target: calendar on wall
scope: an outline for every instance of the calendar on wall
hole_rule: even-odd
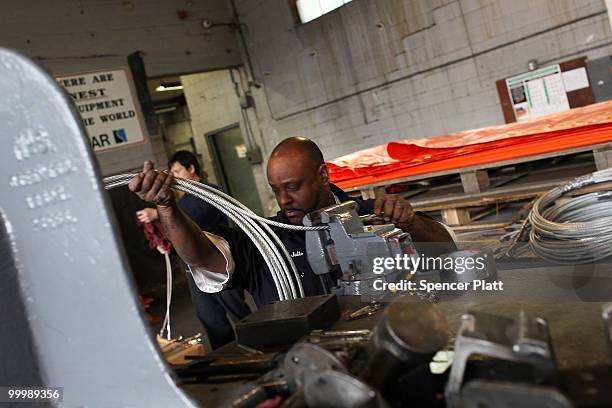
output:
[[[510,98],[515,118],[518,122],[541,116],[570,109],[570,105],[568,99],[561,71],[561,67],[558,64],[525,73],[506,79],[506,84]]]

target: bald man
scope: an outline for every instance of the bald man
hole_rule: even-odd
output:
[[[142,172],[130,182],[129,188],[142,199],[156,204],[159,217],[169,238],[180,256],[188,265],[198,288],[204,292],[214,292],[229,288],[249,290],[258,306],[278,299],[273,279],[263,259],[248,236],[240,230],[220,227],[212,232],[202,232],[177,206],[175,194],[169,187],[173,180],[171,175],[153,170],[151,162],[146,162]],[[329,172],[320,149],[309,139],[293,137],[284,140],[275,147],[268,162],[267,171],[268,182],[274,193],[280,210],[272,219],[281,222],[300,225],[305,215],[312,211],[350,200],[358,202],[360,215],[371,214],[382,215],[386,221],[411,234],[414,242],[429,244],[425,247],[417,248],[431,256],[452,251],[456,248],[450,235],[443,225],[422,214],[415,213],[407,200],[397,196],[387,195],[374,200],[362,200],[351,198],[342,190],[329,182]],[[315,275],[307,261],[304,232],[273,228],[290,253],[301,276],[305,294],[311,296],[325,293],[321,280]]]

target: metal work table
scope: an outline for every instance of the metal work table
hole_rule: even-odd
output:
[[[460,316],[470,310],[481,311],[515,318],[520,310],[543,317],[548,321],[557,365],[560,370],[567,370],[612,364],[602,317],[602,306],[604,302],[612,300],[612,262],[577,267],[559,266],[543,266],[531,268],[498,271],[498,279],[504,283],[504,292],[469,292],[461,296],[441,292],[439,306],[445,316],[454,335],[459,327]],[[339,298],[342,316],[329,330],[348,330],[371,329],[381,316],[381,312],[359,320],[347,321],[346,316],[366,303],[358,296],[344,296]],[[224,399],[245,381],[219,384],[184,384],[183,389],[201,403],[215,406],[215,402]],[[236,355],[249,353],[233,343],[214,351],[210,356]],[[284,349],[262,351],[282,353],[288,346]]]
[[[439,305],[446,317],[452,331],[458,329],[460,316],[468,310],[482,311],[514,318],[521,309],[528,313],[540,316],[548,321],[558,367],[562,370],[581,368],[596,365],[612,364],[612,360],[602,319],[602,304],[612,301],[612,263],[608,262],[594,265],[572,266],[552,266],[498,271],[498,278],[504,282],[504,291],[474,294],[447,301],[442,301]]]

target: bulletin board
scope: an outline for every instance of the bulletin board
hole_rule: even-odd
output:
[[[549,65],[533,71],[527,72],[496,81],[499,98],[506,123],[528,120],[577,107],[585,106],[595,102],[586,67],[586,56],[558,64]]]

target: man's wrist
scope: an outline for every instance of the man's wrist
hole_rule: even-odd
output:
[[[414,213],[411,219],[407,222],[402,224],[401,229],[405,231],[406,232],[411,233],[414,231],[421,229],[423,225],[422,221],[418,215],[418,214]]]
[[[156,209],[158,213],[158,215],[167,215],[165,216],[171,215],[175,213],[177,208],[177,204],[175,200],[170,199],[163,203],[160,203],[156,204]]]

